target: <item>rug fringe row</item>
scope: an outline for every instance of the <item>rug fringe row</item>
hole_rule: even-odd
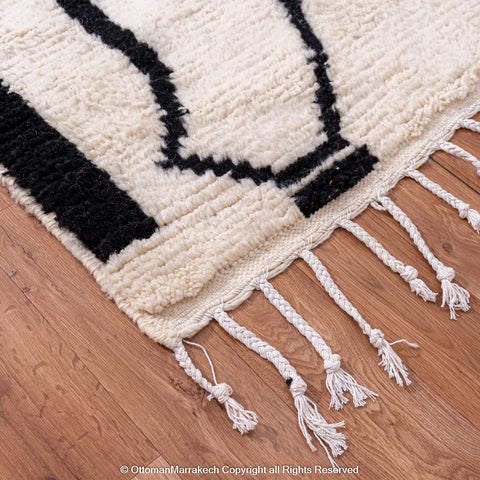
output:
[[[386,211],[407,231],[414,243],[436,273],[437,279],[441,282],[441,286],[443,295],[442,300],[442,308],[445,304],[449,307],[451,319],[457,320],[457,309],[465,312],[469,310],[469,300],[470,296],[469,292],[457,284],[453,282],[455,275],[454,269],[443,264],[432,252],[424,240],[416,226],[408,216],[387,196],[381,196],[371,205],[375,208]]]
[[[307,385],[292,365],[276,349],[236,322],[224,311],[223,304],[210,314],[226,332],[275,366],[288,385],[297,409],[299,426],[312,451],[316,451],[313,441],[314,436],[325,450],[333,467],[338,467],[333,458],[342,454],[347,448],[344,435],[336,429],[345,426],[343,422],[328,424],[312,401],[305,394]],[[378,395],[360,384],[348,373],[342,369],[340,356],[332,351],[321,335],[312,327],[268,281],[266,273],[252,282],[249,288],[260,290],[269,301],[313,346],[322,359],[326,375],[326,386],[331,396],[330,408],[341,409],[349,400],[343,393],[350,393],[356,407],[365,405],[367,398],[374,400]],[[290,258],[301,258],[308,264],[321,284],[330,296],[359,326],[381,358],[380,364],[400,386],[410,384],[407,368],[391,346],[397,343],[403,342],[417,349],[418,345],[403,339],[392,342],[385,341],[383,331],[371,327],[338,287],[325,267],[309,248],[305,248]],[[240,404],[231,398],[232,389],[227,383],[217,383],[213,365],[205,349],[200,345],[184,340],[178,343],[174,349],[175,355],[180,365],[193,380],[209,393],[208,399],[216,398],[219,403],[224,405],[235,429],[244,434],[254,429],[258,422],[257,415],[253,412],[245,410]],[[414,243],[436,273],[442,289],[442,307],[448,305],[452,319],[457,320],[457,310],[469,311],[469,292],[452,281],[456,275],[453,268],[445,266],[431,251],[413,222],[388,196],[380,196],[370,203],[376,209],[388,212],[409,234]],[[435,302],[437,295],[418,276],[418,271],[395,257],[376,239],[358,224],[349,219],[343,219],[338,222],[337,226],[349,232],[362,242],[387,266],[409,284],[412,291],[426,301]],[[460,218],[467,220],[476,232],[480,234],[480,213],[417,170],[412,168],[404,174],[458,211]],[[210,383],[194,365],[187,353],[184,342],[202,348],[211,366],[214,384]],[[480,160],[462,148],[448,141],[443,140],[436,145],[442,150],[472,163],[480,174]],[[480,133],[480,122],[466,118],[458,127]]]
[[[324,368],[327,374],[326,383],[327,389],[331,396],[330,408],[341,409],[348,399],[342,392],[349,392],[352,396],[355,407],[364,406],[367,398],[375,399],[378,395],[365,387],[361,386],[353,377],[341,368],[341,360],[340,355],[334,354],[321,335],[306,322],[271,284],[263,277],[258,283],[258,287],[274,307],[304,336],[309,340],[323,360],[324,364]]]
[[[347,447],[343,433],[337,432],[337,428],[344,427],[344,422],[328,424],[318,411],[317,407],[305,394],[307,385],[295,369],[281,353],[272,346],[258,337],[252,332],[237,323],[222,309],[218,307],[213,314],[215,320],[226,332],[275,366],[288,385],[297,410],[299,426],[306,440],[312,451],[316,451],[311,434],[315,437],[326,452],[333,467],[338,467],[332,456],[336,457],[342,454]]]

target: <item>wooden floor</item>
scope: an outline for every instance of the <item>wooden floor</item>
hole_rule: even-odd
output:
[[[244,437],[234,430],[222,407],[211,401],[181,370],[171,352],[147,339],[103,294],[84,268],[37,222],[0,190],[0,451],[0,480],[62,480],[254,478],[228,475],[172,475],[120,473],[120,466],[263,466],[287,465],[309,467],[330,465],[323,450],[311,453],[299,431],[295,410],[288,388],[273,366],[239,344],[213,323],[193,339],[206,347],[216,367],[218,380],[231,383],[237,400],[260,415],[258,429]],[[370,323],[384,331],[388,340],[404,338],[420,343],[419,351],[399,343],[395,348],[409,368],[413,385],[402,389],[379,367],[377,354],[352,320],[331,301],[305,264],[299,261],[271,282],[343,358],[344,368],[361,383],[381,394],[377,401],[357,410],[350,403],[340,412],[329,410],[322,363],[313,349],[258,292],[233,314],[234,318],[277,347],[292,363],[309,384],[309,394],[329,422],[345,420],[349,449],[337,462],[344,467],[359,467],[358,475],[338,475],[333,478],[428,480],[480,478],[480,239],[469,225],[450,207],[411,180],[403,180],[391,197],[410,215],[439,259],[456,269],[458,282],[471,291],[471,310],[450,321],[448,311],[414,296],[406,285],[358,241],[345,231],[337,231],[329,241],[315,250],[341,288]],[[357,221],[401,259],[417,268],[428,284],[437,291],[439,286],[431,269],[402,229],[388,215],[369,208]],[[480,179],[471,165],[440,152],[421,171],[475,208],[480,209]],[[460,130],[454,141],[480,156],[480,135]],[[209,366],[200,350],[188,347],[195,361],[209,377]],[[284,474],[255,476],[259,479],[321,478],[315,475]]]

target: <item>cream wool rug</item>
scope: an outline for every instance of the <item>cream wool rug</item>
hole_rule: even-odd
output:
[[[91,271],[103,291],[153,340],[173,350],[182,368],[225,407],[234,427],[244,434],[255,427],[258,418],[234,400],[228,383],[211,382],[191,363],[183,342],[213,320],[276,366],[290,388],[297,409],[300,428],[312,450],[322,444],[332,461],[347,448],[340,424],[329,424],[306,395],[306,383],[280,353],[234,321],[228,313],[258,288],[313,344],[324,361],[331,406],[338,409],[351,398],[357,407],[377,394],[358,384],[321,337],[267,281],[299,257],[309,264],[334,301],[350,315],[377,350],[385,369],[400,385],[409,383],[407,369],[381,331],[370,326],[340,290],[311,249],[327,239],[336,227],[354,234],[426,301],[435,301],[437,289],[452,318],[469,309],[469,293],[454,281],[455,272],[433,255],[416,226],[386,195],[402,177],[410,176],[448,203],[478,231],[480,214],[415,170],[437,149],[444,149],[480,169],[479,160],[448,141],[459,126],[480,132],[480,124],[468,119],[480,109],[480,3],[476,0],[335,0],[186,0],[171,2],[159,0],[0,0],[0,157],[2,180],[16,200],[35,216]],[[439,285],[426,286],[413,267],[393,257],[381,244],[352,220],[370,205],[387,211],[404,227],[437,274]]]

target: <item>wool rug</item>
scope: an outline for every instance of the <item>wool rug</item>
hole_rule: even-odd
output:
[[[435,301],[437,288],[452,319],[469,308],[469,293],[454,281],[455,271],[434,255],[409,217],[387,195],[402,177],[411,177],[457,210],[479,232],[480,214],[417,171],[435,150],[442,149],[480,170],[480,160],[448,140],[460,126],[480,133],[480,124],[470,119],[480,108],[480,3],[476,0],[335,0],[208,0],[157,1],[149,0],[0,0],[0,176],[15,200],[38,219],[82,262],[104,291],[151,339],[172,350],[187,374],[223,406],[239,433],[248,433],[259,422],[255,413],[238,404],[228,383],[210,382],[191,360],[183,344],[212,320],[278,368],[289,388],[298,412],[299,426],[312,450],[321,444],[332,462],[347,448],[341,423],[329,424],[306,394],[307,384],[281,353],[239,324],[228,313],[258,289],[313,345],[323,359],[332,408],[340,409],[351,398],[356,407],[378,395],[357,383],[322,337],[268,281],[300,257],[307,263],[335,302],[350,315],[377,350],[386,371],[401,386],[409,383],[407,369],[381,331],[371,326],[338,287],[332,277],[311,249],[325,241],[337,227],[346,230],[363,242],[425,301]],[[398,259],[353,220],[369,206],[387,211],[406,231],[436,273],[439,283],[433,290],[419,278],[416,269]]]

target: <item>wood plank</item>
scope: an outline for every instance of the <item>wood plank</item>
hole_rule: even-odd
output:
[[[38,426],[41,415],[40,410],[36,408],[18,384],[12,377],[3,362],[0,359],[0,462],[2,478],[61,478],[67,480],[78,478],[69,471],[57,453],[38,434]]]
[[[244,437],[233,431],[222,407],[206,400],[206,395],[179,368],[170,352],[147,339],[102,293],[88,273],[42,226],[7,198],[4,210],[0,198],[0,286],[3,292],[1,306],[0,378],[0,409],[0,439],[10,439],[0,445],[0,478],[143,478],[135,474],[120,475],[121,464],[148,466],[185,465],[328,465],[324,452],[310,453],[299,431],[293,403],[285,383],[271,365],[239,344],[214,323],[193,338],[207,348],[214,362],[219,380],[231,383],[237,400],[260,415],[257,430]],[[304,263],[299,261],[272,282],[343,358],[344,367],[362,383],[381,394],[378,400],[359,410],[349,404],[342,412],[329,411],[322,364],[313,349],[258,292],[233,313],[234,318],[279,348],[309,383],[309,394],[328,421],[345,420],[349,449],[339,460],[340,466],[359,466],[359,479],[393,478],[409,480],[422,479],[476,478],[480,476],[478,400],[480,363],[478,351],[480,332],[475,320],[479,310],[478,237],[456,212],[411,180],[403,180],[391,197],[412,216],[437,256],[456,269],[458,281],[472,292],[472,310],[453,323],[444,309],[415,297],[406,285],[350,234],[339,231],[316,251],[341,287],[372,325],[383,329],[388,339],[408,338],[421,344],[421,350],[412,350],[402,343],[394,346],[410,369],[413,385],[400,389],[377,364],[378,359],[373,348],[350,319],[328,297]],[[415,266],[429,285],[438,290],[434,274],[401,228],[385,214],[369,209],[357,220],[400,258]],[[422,172],[480,210],[479,196],[433,162],[422,167]],[[195,362],[210,377],[208,364],[200,350],[188,347]],[[219,474],[207,478],[236,478]],[[281,478],[300,478],[288,473]]]
[[[9,207],[13,202],[12,199],[9,194],[7,188],[2,185],[0,185],[0,211],[5,209]]]
[[[57,242],[41,228],[36,233],[16,231],[17,223],[8,218],[0,218],[3,228],[8,229],[10,238],[22,238],[23,245],[13,244],[8,247],[15,251],[17,274],[12,278],[45,315],[66,340],[76,344],[76,353],[117,399],[123,408],[155,445],[168,443],[171,447],[163,454],[170,463],[215,463],[218,459],[218,445],[226,445],[225,461],[236,464],[243,463],[236,453],[240,451],[253,461],[260,463],[267,461],[269,449],[260,450],[254,440],[263,444],[272,443],[272,451],[280,440],[268,426],[268,420],[274,421],[276,414],[272,408],[277,404],[279,412],[285,408],[284,404],[266,389],[263,401],[254,409],[266,421],[250,436],[244,437],[232,432],[230,421],[226,418],[224,410],[215,402],[209,404],[203,391],[199,390],[178,366],[171,352],[161,348],[139,333],[137,328],[98,292],[98,287],[82,268],[72,272],[70,255],[65,251],[59,252],[52,248],[42,248],[43,242]],[[285,419],[278,436],[300,458],[309,452],[302,438],[293,414]],[[255,392],[261,390],[263,383],[240,358],[234,364],[242,366],[243,373],[232,385],[237,393],[236,398],[248,407],[250,403],[238,383],[254,386],[251,396],[256,397]],[[202,431],[196,436],[191,436],[190,427],[196,416],[202,425]],[[63,289],[81,283],[83,291],[64,296]],[[10,269],[9,258],[0,252],[0,265],[5,261]],[[70,321],[69,312],[75,312],[75,324]],[[223,359],[223,350],[216,353]],[[46,266],[44,271],[36,262]],[[127,384],[118,380],[128,378]],[[285,401],[290,401],[287,393]],[[184,425],[183,431],[178,425]]]
[[[58,336],[45,319],[19,288],[12,288],[13,279],[4,271],[0,275],[0,289],[9,292],[8,300],[3,299],[1,304],[0,343],[0,355],[7,371],[25,393],[38,414],[32,414],[25,418],[34,425],[40,442],[46,442],[73,474],[87,479],[93,471],[101,478],[107,478],[113,468],[118,469],[122,461],[150,461],[159,454],[139,430],[111,398],[102,386],[63,339]],[[2,410],[8,422],[15,423],[6,410]]]
[[[447,153],[442,151],[438,151],[433,156],[434,160],[462,179],[474,189],[480,192],[480,178],[475,167],[470,163]],[[450,141],[456,144],[476,156],[480,159],[480,134],[471,131],[466,129],[459,129],[454,135]],[[480,113],[472,118],[480,122]]]

